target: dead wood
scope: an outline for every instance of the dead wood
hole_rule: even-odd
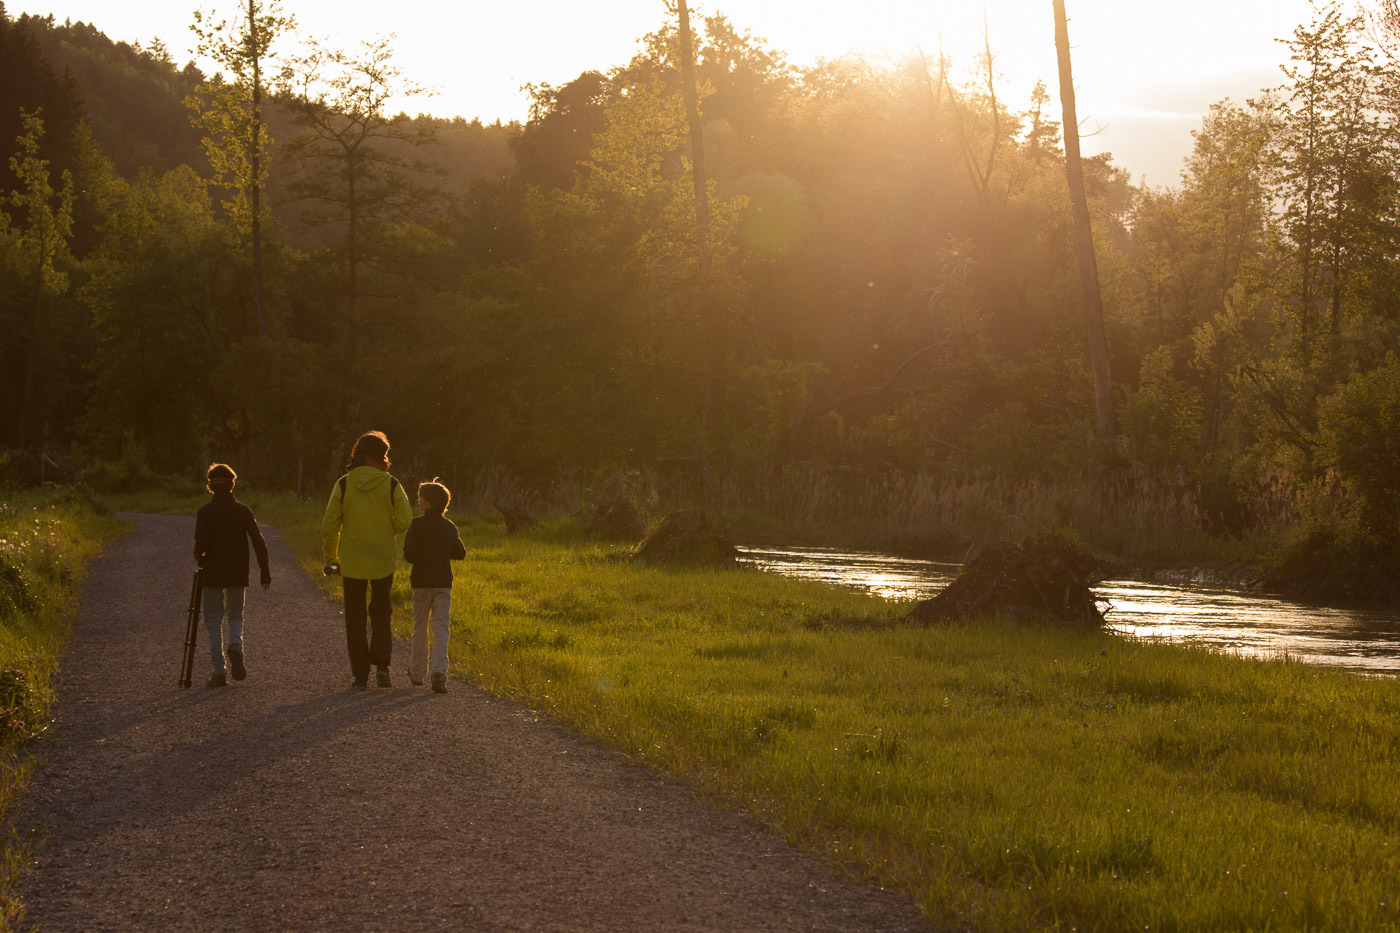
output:
[[[494,506],[502,515],[505,521],[507,534],[512,534],[518,531],[534,527],[538,524],[538,520],[522,507],[503,504],[498,502]]]
[[[970,560],[958,578],[936,596],[915,606],[905,617],[905,621],[924,625],[983,618],[1010,618],[1102,627],[1105,622],[1090,587],[1100,574],[1100,566],[1092,557],[1077,549],[1061,543],[1028,538],[1019,545],[1004,543],[986,546]]]
[[[737,566],[737,550],[724,529],[710,521],[703,511],[695,510],[680,510],[667,515],[638,547],[631,558],[633,562],[642,565],[690,565],[720,567]]]

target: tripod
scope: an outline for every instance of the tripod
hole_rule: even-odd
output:
[[[197,642],[197,635],[202,599],[202,570],[196,570],[193,576],[193,582],[189,605],[184,654],[179,685],[184,688],[190,688]]]

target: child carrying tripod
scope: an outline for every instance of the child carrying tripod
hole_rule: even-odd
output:
[[[197,510],[194,555],[201,569],[202,605],[209,639],[212,670],[207,687],[226,686],[229,668],[235,681],[246,678],[243,638],[243,615],[246,589],[249,585],[249,560],[248,545],[251,541],[261,572],[261,588],[267,590],[271,583],[266,543],[250,508],[236,499],[232,493],[238,476],[227,464],[217,463],[210,466],[206,475],[207,489],[213,498]],[[227,614],[227,643],[223,638],[222,624]]]

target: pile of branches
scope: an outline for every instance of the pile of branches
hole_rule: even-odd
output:
[[[645,534],[645,523],[640,509],[631,499],[620,496],[602,502],[587,519],[586,531],[589,536],[596,539],[619,541],[637,541]]]
[[[636,488],[639,481],[636,472],[623,470],[611,476],[600,495],[598,505],[586,513],[586,533],[593,539],[637,542],[646,534],[646,524],[643,513],[636,500]]]
[[[1020,544],[995,544],[986,546],[971,559],[957,579],[936,596],[915,606],[905,617],[905,621],[925,625],[973,619],[1001,618],[1103,627],[1106,623],[1090,588],[1102,573],[1099,563],[1085,553],[1064,543],[1027,538]]]
[[[738,552],[725,530],[710,521],[702,510],[680,510],[667,515],[636,549],[631,558],[633,562],[642,565],[683,565],[717,567],[731,567],[736,565]]]
[[[505,522],[507,535],[538,526],[538,520],[521,504],[512,504],[497,502],[495,507],[501,514]]]

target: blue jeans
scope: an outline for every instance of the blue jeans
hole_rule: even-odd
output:
[[[211,661],[214,673],[226,673],[224,645],[242,645],[242,635],[245,588],[241,587],[224,588],[203,588],[202,605],[209,642]],[[226,613],[228,621],[228,636],[226,643],[222,636],[222,623]]]

